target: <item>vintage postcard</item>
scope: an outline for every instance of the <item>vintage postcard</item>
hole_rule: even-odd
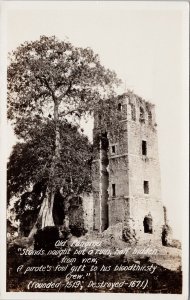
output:
[[[1,38],[0,42],[1,102],[1,262],[2,269],[0,299],[48,299],[53,296],[57,299],[105,299],[109,298],[142,299],[157,297],[161,299],[188,299],[188,222],[188,123],[189,7],[188,2],[181,1],[0,1]]]

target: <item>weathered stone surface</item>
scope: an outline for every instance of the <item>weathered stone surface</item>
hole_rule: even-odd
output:
[[[91,232],[93,229],[93,196],[92,194],[88,195],[89,194],[84,194],[82,195],[83,207],[83,212],[84,224],[84,228],[89,232]]]
[[[108,229],[103,232],[105,238],[107,236],[114,237],[116,239],[120,239],[121,241],[122,237],[123,225],[122,223],[118,223],[116,224],[111,226],[110,225]]]
[[[162,244],[165,246],[172,246],[173,241],[172,230],[170,226],[166,224],[165,224],[162,229]]]
[[[122,117],[122,125],[123,129],[120,137],[113,135],[111,131],[107,132],[109,146],[103,154],[101,146],[95,148],[95,152],[92,172],[93,190],[94,218],[94,229],[101,232],[106,229],[103,225],[107,219],[108,228],[120,223],[124,224],[121,232],[126,240],[158,240],[161,244],[162,232],[162,228],[165,222],[163,206],[161,200],[161,192],[160,169],[158,153],[157,134],[155,116],[155,107],[141,98],[129,91],[124,97],[118,97],[118,103],[122,107],[121,111]],[[150,232],[146,232],[145,225],[145,217],[151,213],[152,223],[152,228]],[[94,129],[94,139],[99,133],[99,129],[102,124],[99,124],[98,118],[95,118]],[[108,163],[102,162],[102,156],[108,159]],[[108,172],[107,178],[109,182],[106,182],[105,171]],[[105,203],[109,204],[105,210]],[[129,220],[133,220],[132,224]]]

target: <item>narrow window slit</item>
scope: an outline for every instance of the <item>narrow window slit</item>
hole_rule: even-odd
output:
[[[142,141],[142,155],[145,155],[146,157],[147,153],[147,142],[143,140]]]
[[[149,182],[148,181],[144,181],[144,194],[149,194]]]
[[[112,184],[112,196],[115,197],[116,195],[116,188],[115,184]]]

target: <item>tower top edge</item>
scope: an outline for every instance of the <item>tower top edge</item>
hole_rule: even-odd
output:
[[[147,109],[151,109],[155,108],[155,104],[151,103],[151,102],[144,99],[140,96],[136,94],[131,90],[127,90],[127,91],[120,95],[116,96],[117,101],[122,101],[124,103],[133,104],[139,106],[146,106]]]

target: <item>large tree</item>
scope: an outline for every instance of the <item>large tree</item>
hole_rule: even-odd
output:
[[[83,193],[89,193],[91,190],[91,173],[92,145],[89,143],[88,138],[81,133],[78,127],[65,121],[60,124],[60,158],[59,163],[56,167],[56,172],[53,177],[60,189],[56,191],[54,199],[55,205],[51,202],[52,207],[45,208],[44,205],[48,205],[48,202],[42,202],[46,196],[46,191],[49,184],[49,176],[51,169],[52,159],[54,155],[55,143],[55,127],[54,122],[47,119],[46,122],[38,120],[36,126],[30,129],[27,142],[20,142],[15,145],[9,159],[7,176],[8,182],[8,200],[16,196],[18,200],[15,204],[13,210],[16,215],[16,219],[19,219],[21,223],[21,230],[27,231],[26,222],[31,228],[31,224],[35,225],[34,230],[40,223],[43,228],[46,222],[46,218],[48,214],[42,218],[44,209],[53,215],[55,224],[55,218],[59,219],[59,210],[63,216],[67,214],[69,206],[68,199],[81,195]],[[57,206],[57,211],[54,213]]]
[[[15,132],[19,138],[24,138],[25,141],[29,141],[31,137],[29,133],[32,128],[36,128],[36,124],[48,117],[52,119],[54,126],[53,128],[54,132],[53,152],[48,170],[48,183],[45,196],[40,211],[42,223],[42,227],[54,225],[52,214],[52,208],[56,192],[62,188],[58,175],[59,165],[61,161],[61,151],[67,151],[67,149],[61,149],[61,145],[60,124],[66,119],[71,118],[79,118],[84,115],[96,113],[101,115],[107,125],[114,120],[109,115],[115,110],[109,110],[115,106],[114,95],[114,89],[119,83],[116,74],[108,69],[101,65],[98,55],[94,54],[90,48],[82,48],[73,46],[70,42],[59,41],[54,37],[48,37],[42,36],[39,40],[25,43],[19,46],[16,50],[11,53],[7,76],[8,80],[8,118],[14,123]]]

